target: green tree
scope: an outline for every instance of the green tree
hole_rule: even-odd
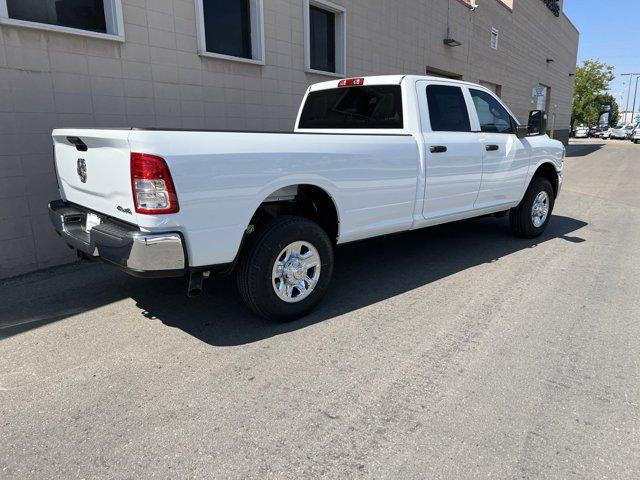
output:
[[[613,67],[596,60],[585,60],[583,64],[576,69],[573,109],[572,113],[575,123],[579,124],[583,123],[589,125],[596,124],[599,118],[600,108],[603,102],[603,98],[609,94],[604,93],[609,87],[615,77],[613,73]],[[614,100],[614,106],[615,112],[617,115],[617,105]]]

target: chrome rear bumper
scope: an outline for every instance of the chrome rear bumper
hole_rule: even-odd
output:
[[[102,260],[117,265],[132,275],[148,277],[174,277],[184,275],[187,264],[182,235],[176,232],[158,233],[145,233],[134,227],[118,222],[96,213],[102,219],[102,223],[94,227],[87,233],[84,228],[88,210],[58,200],[49,203],[49,215],[55,229],[68,245],[89,257]]]

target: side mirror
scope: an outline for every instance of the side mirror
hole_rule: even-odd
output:
[[[540,135],[546,133],[547,129],[547,115],[545,111],[539,110],[535,110],[530,112],[528,123],[528,129],[530,134]]]
[[[528,136],[529,134],[529,126],[518,125],[516,129],[517,138],[522,139]]]

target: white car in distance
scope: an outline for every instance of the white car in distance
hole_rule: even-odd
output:
[[[626,135],[626,139],[631,139],[631,138],[636,127],[634,124],[629,124],[625,126]]]
[[[576,127],[574,136],[576,137],[574,138],[588,138],[589,134],[589,129],[590,128],[585,125],[581,125],[577,127]]]
[[[563,179],[564,145],[546,135],[545,115],[532,111],[530,126],[523,126],[495,94],[478,84],[440,78],[402,75],[336,80],[310,86],[304,97],[294,133],[187,131],[160,129],[56,129],[53,134],[60,199],[49,203],[49,214],[57,233],[83,257],[109,262],[131,274],[144,277],[187,277],[190,296],[201,293],[204,279],[234,272],[241,297],[254,312],[273,321],[293,321],[316,308],[328,289],[334,265],[334,247],[350,242],[484,215],[509,213],[511,229],[516,236],[527,238],[539,237],[548,226]]]
[[[611,129],[611,133],[610,135],[611,139],[627,139],[629,131],[628,132],[627,127],[630,125],[617,125],[616,127]],[[631,128],[633,128],[632,125]]]

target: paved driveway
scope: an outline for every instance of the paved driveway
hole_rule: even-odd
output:
[[[182,281],[138,281],[103,265],[69,266],[0,283],[0,478],[257,478],[397,479],[440,478],[581,478],[638,479],[640,473],[640,147],[624,142],[587,140],[572,145],[567,163],[566,182],[548,233],[535,242],[511,238],[506,219],[485,218],[342,247],[338,250],[336,275],[326,303],[310,318],[285,326],[266,324],[246,313],[228,280],[209,285],[206,296],[188,301]]]

